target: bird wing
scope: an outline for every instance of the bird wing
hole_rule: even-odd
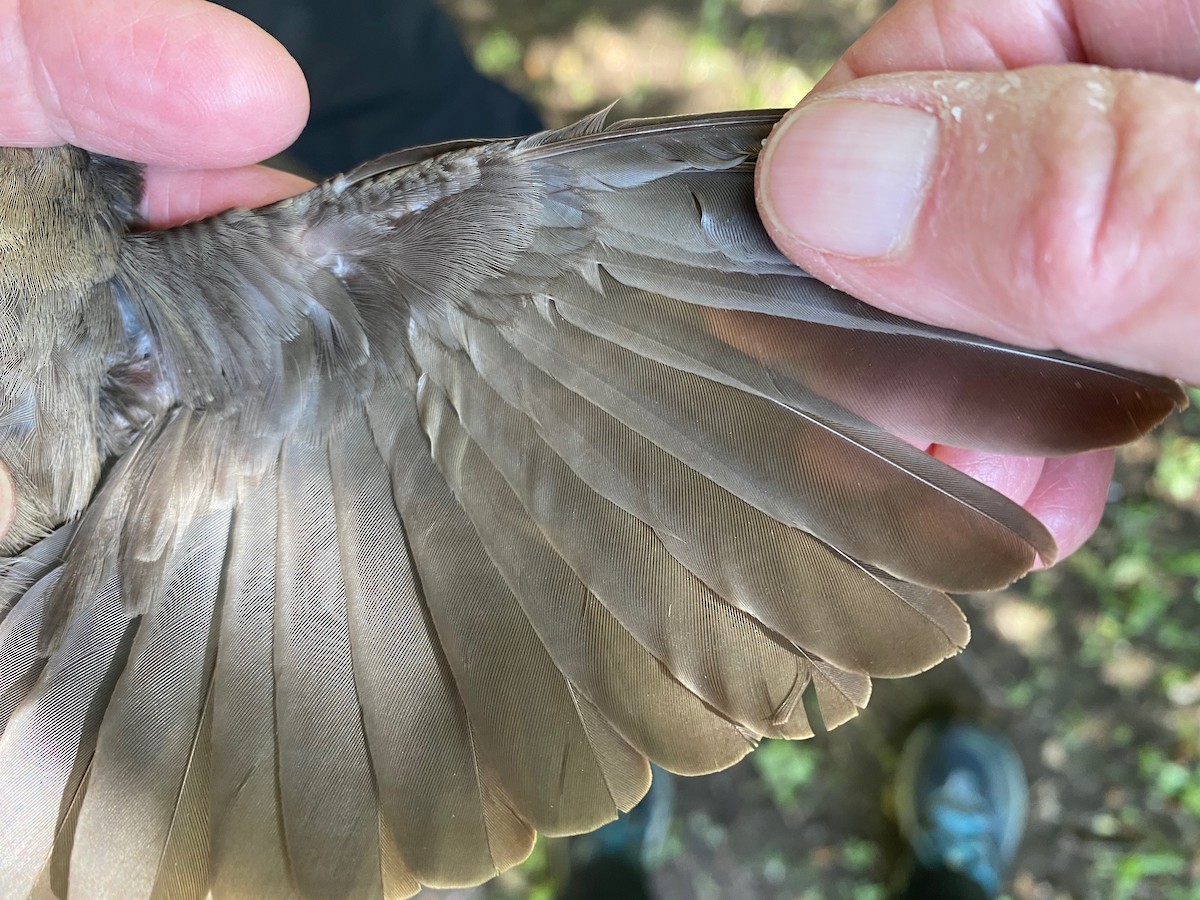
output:
[[[871,678],[914,674],[959,651],[970,635],[963,614],[942,592],[999,588],[1057,552],[1047,530],[1021,508],[893,435],[1035,456],[1115,445],[1150,429],[1182,399],[1175,383],[935,329],[876,311],[800,272],[774,249],[753,211],[752,164],[778,112],[605,124],[603,116],[531,138],[411,151],[371,163],[287,202],[160,233],[131,235],[112,295],[153,347],[158,389],[175,397],[174,408],[114,463],[84,516],[11,564],[0,579],[0,832],[0,897],[407,897],[422,886],[475,884],[524,859],[536,835],[588,831],[636,804],[650,785],[649,759],[675,772],[706,773],[735,763],[763,736],[799,738],[846,721],[868,702]]]

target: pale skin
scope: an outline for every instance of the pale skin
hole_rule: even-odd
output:
[[[1191,286],[1200,282],[1191,247],[1200,219],[1200,97],[1189,82],[1200,74],[1200,1],[1019,0],[999,6],[986,0],[901,0],[832,70],[802,107],[837,98],[942,110],[930,123],[935,148],[913,219],[888,246],[822,243],[821,236],[786,218],[787,198],[815,190],[804,167],[787,165],[814,150],[772,140],[760,171],[760,206],[781,248],[811,272],[877,304],[916,318],[1034,346],[1058,346],[1083,355],[1200,382],[1200,358],[1185,348],[1200,319]],[[234,13],[198,0],[0,0],[0,68],[9,78],[0,92],[0,145],[49,145],[65,142],[147,163],[146,219],[159,227],[192,219],[235,205],[254,206],[287,196],[307,186],[301,179],[252,165],[290,145],[308,115],[307,88],[300,70],[276,41]],[[1064,554],[1076,549],[1097,525],[1113,464],[1111,452],[1048,461],[991,457],[935,446],[930,451],[1021,502],[1049,526]],[[1079,77],[1098,81],[1131,102],[1087,118],[1102,147],[1137,148],[1145,153],[1090,155],[1096,175],[1018,190],[980,160],[979,146],[1011,163],[1026,156],[1044,169],[1077,170],[1076,130],[1046,127],[1054,115],[1071,114],[1089,98],[1053,90],[1053,83],[1076,76],[1061,65],[1086,61],[1102,66],[1139,66],[1179,78],[1132,76],[1097,69]],[[1060,66],[1021,75],[1043,101],[999,103],[997,75],[967,75],[934,84],[932,74],[892,83],[861,77],[913,69],[994,71],[1038,64]],[[1036,247],[1057,250],[1060,263],[1014,271],[1014,252],[1033,222]],[[0,535],[11,515],[11,486],[0,464]],[[1098,209],[1091,231],[1071,230],[1079,209]],[[1127,253],[1130,234],[1140,236],[1139,255]],[[1097,195],[1123,202],[1097,204]],[[986,221],[970,213],[986,207]]]

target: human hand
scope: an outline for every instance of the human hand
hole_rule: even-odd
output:
[[[1200,358],[1193,347],[1200,328],[1200,260],[1193,251],[1200,217],[1200,96],[1192,82],[1200,74],[1199,3],[1019,0],[999,6],[986,0],[901,0],[843,58],[769,139],[759,170],[759,202],[768,229],[783,251],[811,273],[876,305],[912,318],[1032,347],[1056,347],[1094,359],[1200,383]],[[1080,546],[1099,521],[1113,464],[1111,452],[1044,461],[984,456],[935,446],[931,452],[1021,502],[1053,531],[1063,555]]]
[[[147,164],[143,214],[151,224],[162,226],[204,216],[234,205],[259,205],[296,193],[309,183],[294,176],[252,165],[289,145],[303,126],[308,112],[307,86],[297,65],[276,41],[244,18],[200,0],[0,0],[0,69],[6,80],[0,95],[0,146],[40,146],[67,143]],[[11,479],[0,462],[0,535],[8,528],[13,512]]]

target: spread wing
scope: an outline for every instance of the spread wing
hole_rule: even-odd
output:
[[[1056,552],[1048,532],[1017,506],[888,433],[1031,456],[1123,443],[1157,423],[1181,397],[1174,383],[932,329],[869,309],[798,271],[771,246],[752,209],[752,166],[774,112],[604,125],[601,117],[535,138],[411,152],[377,161],[286,203],[157,234],[131,235],[113,297],[154,349],[155,389],[174,397],[172,411],[115,462],[85,515],[14,562],[0,580],[0,831],[0,897],[405,897],[421,886],[475,884],[525,858],[537,831],[560,835],[593,828],[635,805],[650,784],[648,759],[676,772],[706,773],[733,764],[761,738],[812,735],[804,694],[831,728],[867,704],[871,678],[911,675],[958,651],[969,638],[963,614],[942,592],[998,588]]]

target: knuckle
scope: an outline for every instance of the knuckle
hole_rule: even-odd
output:
[[[1032,137],[1041,170],[1025,229],[1025,264],[1040,303],[1041,327],[1062,344],[1078,343],[1113,331],[1144,308],[1193,255],[1189,248],[1200,225],[1200,96],[1184,83],[1138,73],[1093,73],[1064,84],[1042,108]]]

